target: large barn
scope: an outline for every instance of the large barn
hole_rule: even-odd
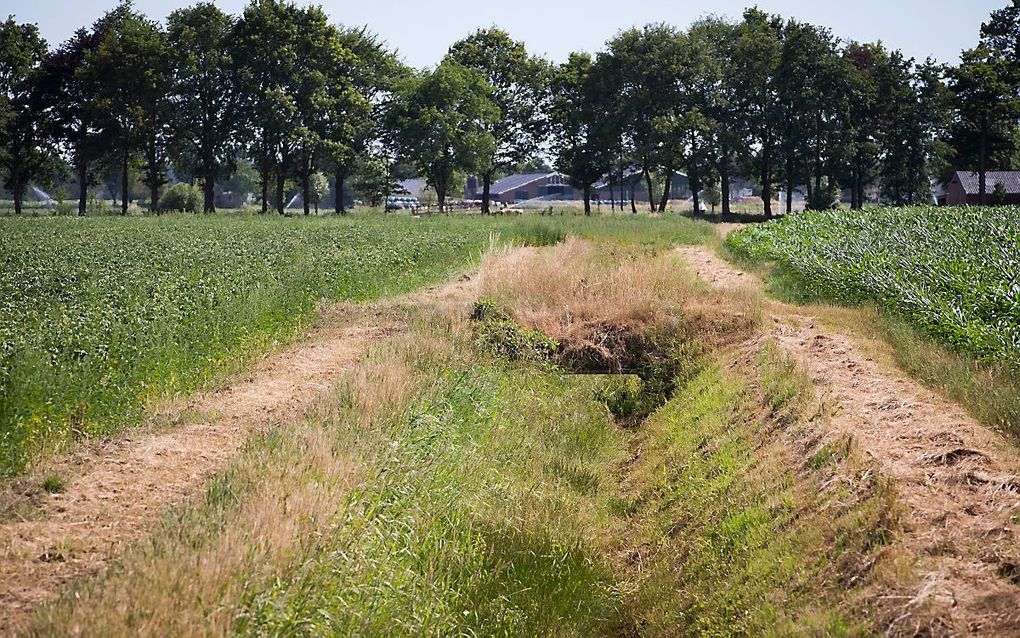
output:
[[[555,196],[559,199],[576,199],[580,197],[569,184],[567,176],[556,172],[541,172],[516,174],[505,177],[494,182],[490,186],[490,198],[491,202],[509,204],[549,196]],[[467,182],[465,195],[470,199],[477,199],[482,197],[482,186],[479,179],[472,177]]]
[[[979,176],[977,172],[957,171],[953,176],[946,188],[945,201],[946,205],[976,205],[980,204]],[[986,176],[986,189],[985,204],[993,203],[992,197],[997,184],[1001,183],[1005,190],[1005,201],[999,203],[1014,205],[1020,205],[1020,171],[987,171]]]
[[[538,199],[557,200],[583,200],[583,191],[570,185],[568,176],[557,172],[540,172],[516,174],[505,177],[492,183],[490,189],[490,198],[492,202],[509,204]],[[634,194],[637,201],[647,201],[647,191],[642,174],[638,171],[628,171],[624,177],[625,186],[622,192],[618,183],[611,191],[608,181],[602,181],[594,185],[592,195],[593,199],[608,200],[614,198],[618,200],[630,198],[630,184],[636,184]],[[690,197],[690,193],[687,176],[677,172],[672,180],[671,199],[685,199]],[[465,198],[470,199],[480,199],[482,195],[482,186],[479,179],[473,176],[468,178],[465,188]],[[658,199],[661,193],[656,193],[654,198]]]

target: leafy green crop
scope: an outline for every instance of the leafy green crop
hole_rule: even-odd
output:
[[[818,212],[787,217],[772,223],[745,228],[731,234],[726,244],[736,252],[755,260],[772,260],[793,271],[811,293],[850,303],[871,300],[905,317],[934,338],[986,361],[998,361],[1020,369],[1020,210],[1013,208],[951,208],[917,207]]]
[[[442,277],[477,257],[489,243],[493,224],[463,224],[455,220],[373,219],[286,220],[273,218],[221,218],[177,217],[160,219],[0,219],[0,475],[18,471],[34,452],[82,437],[103,434],[137,418],[148,400],[197,388],[274,340],[285,339],[308,317],[319,298],[359,300],[411,289]]]

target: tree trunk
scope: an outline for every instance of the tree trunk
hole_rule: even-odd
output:
[[[486,215],[490,214],[490,201],[491,191],[492,173],[486,173],[482,175],[483,186],[481,213]]]
[[[730,203],[731,198],[730,193],[729,172],[730,158],[728,148],[724,145],[721,150],[721,158],[719,172],[720,172],[721,188],[722,209],[721,213],[724,218],[731,214]]]
[[[769,153],[765,150],[763,160],[762,173],[761,177],[762,181],[762,195],[764,216],[768,219],[772,218],[771,195],[772,195],[771,174],[771,167]]]
[[[612,177],[608,181],[608,185],[611,202],[611,211],[615,213],[616,208],[615,199],[614,186]],[[621,203],[621,213],[622,211],[622,201]]]
[[[268,213],[268,201],[269,179],[269,175],[267,170],[260,170],[261,192],[261,202],[262,214],[264,215]]]
[[[820,108],[816,112],[816,126],[814,152],[814,159],[815,169],[814,173],[815,185],[815,193],[819,192],[821,188],[822,168],[821,138],[822,120],[822,113]]]
[[[278,214],[283,215],[285,214],[286,201],[284,203],[286,174],[282,164],[278,167],[276,178],[276,202]]]
[[[811,207],[814,201],[815,196],[814,181],[812,177],[812,172],[809,163],[805,162],[802,168],[804,169],[806,192],[807,206]]]
[[[344,188],[344,183],[346,178],[345,171],[338,162],[335,177],[335,211],[337,215],[345,215]]]
[[[663,192],[660,200],[658,209],[660,213],[665,213],[666,206],[668,202],[672,187],[672,180],[673,170],[670,166],[667,170]]]
[[[586,183],[583,188],[584,206],[584,212],[585,216],[591,216],[591,185]]]
[[[127,215],[128,209],[129,187],[129,153],[126,148],[123,153],[122,162],[122,192],[121,215]]]
[[[215,181],[216,169],[215,162],[209,151],[203,148],[202,175],[200,176],[202,180],[203,202],[203,212],[208,213],[213,213],[216,211],[215,202]],[[207,136],[203,135],[203,141],[207,140]],[[204,131],[208,127],[203,127]]]
[[[87,164],[83,159],[79,158],[77,169],[79,188],[78,216],[85,216],[87,212],[87,194],[88,182],[87,177],[88,173]]]
[[[865,171],[864,164],[862,161],[858,167],[857,176],[857,195],[858,209],[863,209],[865,205]]]
[[[303,214],[307,217],[311,211],[311,192],[310,185],[311,167],[310,163],[307,159],[303,159],[302,172],[302,186]]]
[[[446,212],[445,208],[446,194],[448,190],[448,185],[445,179],[437,180],[435,187],[437,195],[437,201],[440,213],[444,213]]]
[[[14,205],[15,215],[21,216],[23,211],[23,202],[25,189],[25,185],[21,183],[14,183],[12,186],[12,193],[14,200]]]
[[[655,212],[656,210],[654,199],[653,185],[649,169],[647,163],[643,167],[643,173],[646,184],[647,194],[650,208],[650,212]]]
[[[637,214],[638,212],[635,199],[636,195],[637,180],[636,179],[631,182],[630,191],[630,202],[632,214]]]
[[[792,214],[793,190],[793,165],[794,163],[791,158],[787,158],[786,175],[786,214],[788,215]]]
[[[691,186],[692,196],[692,202],[695,215],[700,214],[700,200],[699,196],[700,186],[700,178],[697,173],[697,171],[690,171],[689,182]]]
[[[203,179],[202,183],[203,197],[203,211],[210,214],[215,213],[216,209],[215,204],[215,183],[211,175],[207,174]]]
[[[154,178],[149,185],[150,189],[150,212],[154,213],[158,215],[159,211],[158,203],[159,197],[159,184]]]

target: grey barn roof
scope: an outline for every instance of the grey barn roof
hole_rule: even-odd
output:
[[[497,195],[513,191],[537,180],[556,176],[561,174],[554,172],[548,172],[546,173],[529,173],[510,175],[493,183],[490,188],[491,195]]]
[[[1012,194],[1020,194],[1020,171],[988,171],[986,174],[986,192],[990,193],[994,191],[996,183],[1002,183],[1007,193]],[[959,181],[965,192],[969,194],[978,194],[980,190],[979,185],[979,176],[977,172],[961,171],[957,171],[955,176]]]
[[[425,192],[427,187],[427,183],[425,179],[416,178],[416,179],[403,180],[399,182],[400,189],[411,196],[416,196]]]

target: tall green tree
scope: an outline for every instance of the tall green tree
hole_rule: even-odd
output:
[[[715,150],[714,155],[715,162],[714,171],[719,177],[721,213],[725,220],[731,213],[731,195],[730,182],[735,167],[734,160],[736,150],[743,147],[742,124],[742,114],[738,109],[738,98],[739,92],[735,79],[735,63],[734,48],[738,33],[736,26],[722,19],[711,17],[697,21],[691,26],[690,35],[694,39],[707,44],[707,57],[703,69],[707,93],[705,114],[714,127]]]
[[[338,215],[345,212],[345,181],[365,164],[364,160],[381,161],[386,149],[397,148],[396,138],[398,134],[386,126],[393,121],[389,114],[394,105],[394,92],[399,83],[408,77],[409,70],[378,36],[361,27],[339,29],[340,44],[353,54],[351,67],[333,67],[331,77],[332,85],[345,91],[336,104],[344,108],[335,110],[337,117],[331,120],[325,136],[326,152],[332,159],[335,170],[335,210]]]
[[[820,193],[823,179],[837,167],[839,152],[837,136],[841,124],[839,115],[845,111],[845,102],[849,99],[841,73],[845,68],[838,54],[835,39],[828,30],[806,23],[790,20],[785,24],[782,34],[782,57],[777,73],[778,91],[784,114],[781,147],[783,155],[782,173],[785,183],[786,213],[792,212],[792,199],[795,188],[802,183],[806,185],[808,205],[815,207],[827,207],[830,203],[822,196],[815,202],[815,193]]]
[[[215,189],[217,181],[230,175],[238,148],[237,139],[239,134],[238,85],[234,69],[232,38],[236,20],[209,2],[200,2],[194,6],[174,11],[167,19],[169,47],[173,64],[173,86],[171,95],[178,164],[188,173],[195,176],[201,183],[203,195],[203,211],[215,212]]]
[[[446,196],[453,184],[454,175],[461,171],[476,171],[493,154],[496,143],[490,131],[493,123],[500,115],[498,108],[491,99],[491,90],[482,73],[445,59],[439,66],[416,77],[406,80],[401,87],[398,102],[391,115],[397,129],[401,131],[402,151],[437,193],[440,212],[445,211]]]
[[[1006,7],[992,12],[988,20],[982,24],[980,32],[980,42],[984,47],[1009,64],[1013,76],[1011,79],[1015,82],[1020,79],[1014,76],[1020,73],[1020,0],[1009,0]]]
[[[50,140],[50,115],[47,110],[40,84],[41,67],[47,53],[46,43],[40,36],[36,25],[18,24],[12,16],[0,24],[0,176],[6,189],[12,193],[16,215],[21,214],[26,190],[33,181],[45,179],[54,166],[55,153]]]
[[[144,150],[146,158],[145,181],[150,188],[153,209],[157,207],[159,187],[165,182],[169,117],[168,103],[170,80],[169,55],[165,35],[157,24],[136,11],[130,1],[124,0],[119,6],[106,15],[107,28],[98,46],[87,54],[87,63],[82,70],[91,86],[97,87],[95,100],[109,135],[110,144],[106,156],[121,172],[121,212],[125,215],[128,211],[131,161],[136,154]]]
[[[949,67],[928,58],[924,63],[917,65],[914,72],[918,95],[919,117],[922,123],[923,133],[922,145],[927,162],[927,175],[930,180],[948,182],[952,172],[952,120],[954,95],[948,84]]]
[[[44,60],[40,74],[40,88],[51,117],[52,134],[72,167],[78,187],[78,215],[86,216],[89,188],[96,180],[95,170],[111,142],[112,134],[110,123],[97,100],[101,87],[99,75],[91,70],[95,53],[113,25],[112,14],[106,14],[89,27],[80,29]]]
[[[915,76],[913,60],[905,58],[900,51],[892,51],[879,58],[880,63],[877,69],[877,128],[881,151],[879,161],[879,176],[884,200],[897,205],[920,203],[930,201],[930,185],[928,177],[928,165],[924,140],[926,126]]]
[[[848,101],[842,117],[843,149],[846,177],[850,187],[852,209],[863,208],[866,188],[873,183],[877,175],[877,167],[881,151],[879,105],[879,70],[886,62],[888,55],[883,45],[850,42],[843,49],[842,56]]]
[[[735,91],[735,107],[743,115],[744,155],[752,173],[760,182],[765,217],[773,217],[771,201],[780,161],[780,150],[784,113],[779,93],[778,75],[782,59],[782,20],[755,8],[745,11],[743,20],[738,26],[732,52],[734,70],[731,78]]]
[[[296,12],[297,25],[295,46],[296,56],[291,84],[295,107],[295,173],[301,188],[304,215],[310,214],[312,193],[310,180],[325,159],[335,156],[335,149],[327,150],[327,142],[331,140],[330,134],[337,126],[344,127],[345,119],[351,110],[348,104],[361,98],[353,86],[351,76],[355,61],[354,54],[344,47],[338,30],[328,22],[328,18],[321,8],[309,7]]]
[[[276,209],[281,214],[285,213],[284,188],[292,167],[297,140],[296,129],[297,107],[293,91],[298,57],[298,8],[292,4],[275,0],[253,0],[242,12],[232,36],[235,67],[241,111],[246,116],[241,124],[248,154],[260,176],[262,212],[268,212],[270,188],[274,186]]]
[[[544,134],[543,103],[548,74],[547,64],[542,60],[528,56],[524,43],[512,40],[506,32],[496,28],[480,30],[452,45],[447,58],[466,67],[476,69],[483,74],[491,89],[491,99],[499,110],[499,116],[490,123],[488,131],[495,143],[492,154],[480,161],[479,171],[482,182],[482,213],[489,213],[491,184],[497,173],[508,172],[538,151]]]
[[[623,31],[607,44],[607,58],[617,70],[618,118],[621,123],[626,146],[633,157],[633,164],[639,168],[647,189],[649,210],[658,210],[652,175],[659,172],[667,183],[664,190],[668,190],[673,172],[681,163],[670,124],[680,122],[678,114],[682,107],[679,93],[678,80],[684,61],[682,49],[682,34],[673,26],[661,23]]]
[[[982,45],[963,53],[960,66],[950,71],[950,85],[956,97],[956,116],[954,124],[954,141],[958,162],[975,168],[979,177],[979,203],[985,205],[988,191],[986,177],[990,161],[1002,161],[1005,157],[1015,153],[1018,106],[1017,96],[1010,82],[1011,71],[1006,61]]]
[[[552,125],[552,146],[557,170],[569,176],[573,185],[583,191],[585,215],[591,215],[592,186],[610,170],[613,158],[613,132],[609,124],[610,106],[598,66],[589,55],[575,53],[554,72],[550,86],[552,97],[549,112]]]
[[[706,29],[704,23],[691,28],[682,38],[680,72],[678,76],[680,119],[679,133],[683,142],[682,150],[683,164],[686,168],[695,212],[701,212],[701,192],[705,184],[714,182],[718,173],[720,146],[724,143],[721,122],[715,118],[727,116],[720,102],[727,97],[720,94],[724,83],[722,66],[719,57],[713,51],[718,33],[716,29]],[[664,211],[669,191],[664,188],[659,211]]]

